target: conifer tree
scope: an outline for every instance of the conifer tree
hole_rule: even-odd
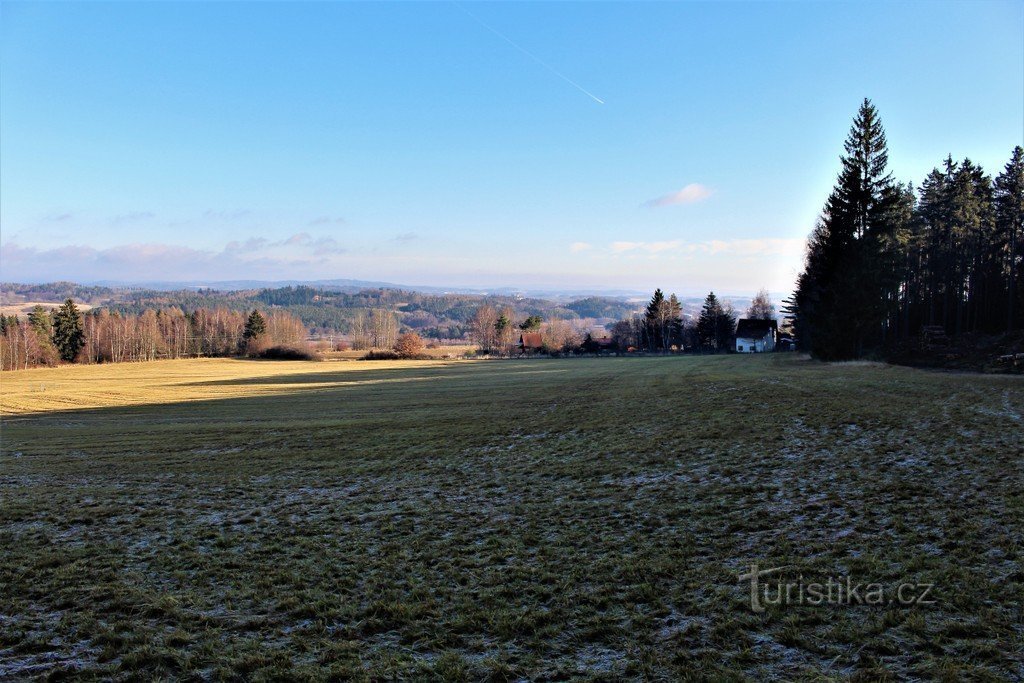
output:
[[[519,325],[519,328],[524,331],[534,331],[539,330],[543,321],[542,317],[538,315],[531,315],[524,320],[524,322]]]
[[[243,334],[243,338],[247,341],[255,339],[266,333],[266,322],[263,316],[254,308],[246,320]]]
[[[1024,250],[1021,245],[1024,234],[1024,148],[1018,145],[1014,149],[1010,160],[995,181],[996,217],[999,249],[1004,256],[1004,270],[1007,279],[1006,310],[1006,329],[1011,330],[1018,328],[1019,306],[1024,307],[1021,288],[1024,283]]]
[[[53,318],[52,338],[61,359],[67,362],[73,362],[84,344],[83,320],[73,301],[69,297],[57,311]]]
[[[52,334],[52,321],[50,313],[42,306],[36,304],[28,316],[28,321],[36,333],[49,340]]]
[[[673,293],[671,294],[667,303],[667,313],[668,319],[667,323],[668,331],[667,346],[676,346],[681,350],[683,346],[683,328],[682,307],[677,296]]]
[[[698,340],[702,348],[718,350],[728,343],[728,338],[732,333],[731,317],[722,306],[714,292],[710,292],[705,299],[697,325],[697,332]]]
[[[798,319],[805,328],[812,353],[823,358],[848,358],[858,356],[882,339],[892,293],[898,286],[898,273],[889,265],[897,261],[896,214],[898,191],[887,168],[888,155],[885,134],[876,108],[865,98],[856,116],[844,146],[845,155],[841,157],[842,167],[836,186],[828,200],[820,222],[810,239],[804,274],[799,278],[797,295]]]
[[[657,288],[646,308],[644,317],[647,337],[647,347],[652,351],[664,348],[665,333],[666,301],[662,290]]]

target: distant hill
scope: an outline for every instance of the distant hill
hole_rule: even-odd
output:
[[[109,282],[102,285],[80,285],[68,282],[37,284],[8,283],[1,285],[2,295],[1,303],[13,306],[27,302],[60,302],[69,297],[88,306],[135,315],[148,309],[177,308],[187,312],[202,308],[224,308],[240,310],[281,308],[298,317],[312,332],[324,334],[349,334],[356,319],[380,308],[395,315],[402,329],[414,330],[426,337],[441,339],[465,339],[470,332],[472,318],[479,307],[485,304],[512,311],[515,321],[535,314],[546,320],[558,319],[578,322],[581,326],[602,326],[638,311],[639,304],[624,297],[606,296],[572,296],[563,292],[549,298],[516,291],[425,291],[384,283],[373,283],[355,280],[330,280],[314,283],[295,283],[265,287],[258,281],[240,281],[209,283],[151,283],[144,285]]]
[[[0,304],[10,310],[20,310],[27,302],[56,303],[69,298],[92,307],[137,314],[148,308],[174,307],[187,311],[203,308],[223,307],[235,310],[258,308],[280,308],[295,314],[312,331],[325,334],[348,333],[357,316],[379,308],[395,313],[403,329],[414,330],[427,337],[446,339],[464,339],[468,333],[473,315],[481,305],[488,304],[500,309],[510,309],[518,319],[537,314],[546,320],[557,319],[579,322],[581,326],[598,328],[642,310],[651,293],[622,291],[615,294],[562,291],[537,292],[512,288],[472,289],[402,286],[391,283],[344,279],[311,282],[293,281],[278,282],[248,281],[123,283],[110,281],[85,285],[71,282],[34,284],[6,283],[0,285]],[[704,296],[680,296],[685,317],[696,318],[703,302]],[[724,296],[720,300],[731,302],[741,317],[751,298]]]
[[[625,298],[650,295],[640,290],[609,290],[590,288],[583,289],[537,288],[526,288],[509,285],[489,287],[443,286],[399,284],[388,282],[351,279],[328,279],[324,280],[285,280],[277,281],[255,280],[238,280],[218,281],[208,280],[135,282],[106,280],[89,283],[91,286],[116,289],[141,289],[163,291],[210,289],[228,291],[304,286],[339,291],[358,291],[364,289],[393,289],[429,293],[461,293],[465,294],[523,296],[547,298],[558,300],[592,296]]]

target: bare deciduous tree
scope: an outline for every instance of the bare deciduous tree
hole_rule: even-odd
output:
[[[489,305],[482,305],[475,313],[472,320],[472,332],[473,340],[481,350],[488,351],[495,349],[497,334],[495,326],[498,319],[498,314],[494,307]]]
[[[747,318],[754,319],[771,320],[775,318],[776,310],[766,289],[761,289],[753,299],[746,313]]]

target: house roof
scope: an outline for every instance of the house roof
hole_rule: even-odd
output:
[[[542,335],[540,332],[525,332],[521,335],[520,344],[525,348],[540,348],[543,346]]]
[[[777,320],[749,319],[740,319],[737,324],[736,335],[737,338],[755,339],[760,339],[777,329]]]

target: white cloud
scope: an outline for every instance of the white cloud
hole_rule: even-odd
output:
[[[681,240],[674,240],[670,241],[662,241],[645,243],[643,248],[650,253],[658,253],[670,251],[675,251],[684,246]]]
[[[573,253],[577,253],[590,250],[594,248],[592,244],[585,242],[575,242],[570,245],[569,250]]]
[[[610,243],[604,251],[614,254],[675,254],[682,255],[699,253],[708,255],[765,256],[802,254],[805,246],[805,239],[760,238],[760,239],[709,240],[700,242],[685,242],[680,239],[648,242],[640,241],[618,241]]]
[[[208,219],[231,221],[246,218],[253,214],[249,209],[219,210],[209,209],[204,212],[203,216]]]
[[[284,245],[303,245],[307,243],[312,239],[309,233],[301,232],[293,235],[283,242]]]
[[[687,185],[680,190],[645,202],[645,206],[654,208],[674,205],[695,203],[704,200],[711,196],[712,192],[710,188],[698,183],[692,183]]]
[[[800,238],[787,239],[773,238],[755,239],[712,240],[704,244],[711,254],[724,253],[748,256],[786,255],[802,254],[807,240]]]
[[[309,226],[313,226],[328,225],[332,224],[337,225],[341,225],[346,222],[344,218],[336,216],[321,215],[311,219],[308,223]]]
[[[613,253],[622,253],[634,251],[641,251],[653,254],[668,252],[678,251],[687,247],[681,240],[671,240],[669,241],[641,242],[612,242],[609,248]]]
[[[275,242],[262,237],[256,237],[228,242],[222,249],[201,249],[158,243],[135,243],[103,248],[80,245],[72,245],[50,248],[25,247],[9,241],[1,246],[2,279],[36,281],[43,279],[95,280],[102,279],[147,281],[160,279],[175,280],[216,277],[220,278],[289,277],[313,267],[328,269],[348,250],[332,237],[315,238],[307,233],[299,233]]]
[[[342,244],[335,239],[330,237],[322,237],[310,243],[313,248],[313,254],[317,256],[344,254],[348,251]]]
[[[127,213],[116,215],[111,219],[111,223],[118,225],[128,223],[136,223],[150,220],[156,217],[152,211],[132,211]]]

